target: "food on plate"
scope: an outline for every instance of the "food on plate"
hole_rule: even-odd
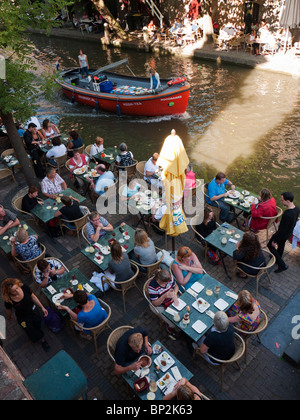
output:
[[[165,360],[162,360],[161,363],[162,366],[166,366],[166,364],[167,364]]]

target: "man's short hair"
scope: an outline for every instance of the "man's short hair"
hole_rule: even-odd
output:
[[[106,166],[103,164],[99,164],[96,169],[101,171],[102,172],[106,172]]]
[[[294,197],[293,193],[289,192],[285,192],[280,195],[282,195],[284,200],[287,201],[293,202],[294,201]]]
[[[220,180],[226,178],[226,174],[222,173],[224,172],[219,172],[216,176],[216,180]]]
[[[31,194],[38,192],[38,188],[35,186],[30,186],[28,190],[28,193]]]
[[[30,124],[29,122],[28,129],[32,128],[36,128],[37,126],[37,125],[31,122]]]

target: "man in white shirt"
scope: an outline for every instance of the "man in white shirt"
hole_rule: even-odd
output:
[[[67,149],[65,145],[61,144],[61,141],[59,137],[55,137],[52,141],[53,147],[46,153],[46,157],[52,165],[56,165],[56,161],[55,158],[65,155],[67,153]]]
[[[155,172],[159,170],[159,165],[158,167],[157,162],[159,155],[158,153],[154,153],[152,157],[146,162],[144,169],[144,177],[145,181],[146,181],[158,188],[162,188],[162,183],[155,177],[152,176],[156,173]]]

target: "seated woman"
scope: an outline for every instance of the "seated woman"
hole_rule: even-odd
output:
[[[74,177],[73,173],[75,169],[83,168],[83,167],[88,165],[89,164],[89,160],[87,156],[85,154],[81,154],[77,151],[76,150],[73,154],[73,158],[71,158],[68,165],[70,170],[70,174],[71,178],[75,178]],[[76,176],[75,182],[75,186],[79,187],[78,186],[82,188],[84,185],[84,181]]]
[[[215,216],[211,208],[205,206],[204,211],[204,217],[202,222],[200,225],[196,225],[196,231],[204,238],[205,238],[213,232],[213,231],[217,229],[217,225],[215,220]],[[211,245],[208,249],[207,254],[210,262],[214,264],[218,264],[220,263],[220,259],[219,257],[216,253],[216,248],[212,246]],[[205,242],[202,238],[201,243],[205,246]]]
[[[202,266],[197,257],[192,251],[189,247],[183,246],[178,251],[177,256],[173,264],[172,269],[180,289],[180,285],[186,290],[188,289],[203,276],[203,270]]]
[[[239,292],[239,293],[237,302],[226,312],[229,318],[229,322],[236,325],[236,327],[244,331],[248,332],[252,332],[256,330],[260,323],[261,319],[261,308],[259,303],[252,297],[251,293],[247,290],[243,290]]]
[[[68,152],[68,154],[71,158],[73,155],[73,149],[77,149],[83,146],[83,141],[79,136],[78,132],[74,130],[71,130],[69,133],[69,140],[67,146]]]
[[[28,261],[36,258],[40,255],[42,251],[40,249],[38,245],[38,236],[34,235],[28,236],[27,230],[23,228],[19,228],[16,234],[16,236],[11,238],[11,252],[12,256],[17,258],[23,261]],[[15,243],[18,242],[18,244]]]
[[[250,229],[256,232],[260,230],[267,229],[268,224],[268,220],[261,219],[261,217],[272,217],[277,215],[276,200],[271,196],[271,192],[267,189],[262,189],[260,193],[260,199],[258,204],[251,204],[251,216],[249,225]]]
[[[45,139],[49,139],[58,135],[60,135],[60,131],[59,130],[54,124],[49,121],[49,119],[45,119],[42,124],[42,129],[41,131]]]
[[[112,258],[108,265],[108,270],[105,271],[105,275],[113,281],[118,283],[129,280],[130,278],[134,276],[134,272],[132,271],[129,258],[127,254],[122,252],[122,248],[118,241],[114,241],[111,246],[111,256]],[[116,287],[120,287],[119,285]]]
[[[127,146],[125,143],[121,143],[119,147],[119,149],[121,152],[116,158],[116,163],[118,166],[122,166],[125,167],[130,166],[134,164],[133,156],[132,152],[131,152],[127,150]]]
[[[178,303],[178,299],[177,295],[179,290],[174,278],[167,270],[163,269],[158,269],[155,273],[154,277],[151,281],[148,286],[148,291],[151,302],[161,314],[168,307],[173,303]],[[164,317],[166,324],[167,332],[172,333],[174,332],[174,324],[166,318]]]
[[[137,179],[132,179],[132,180],[127,187],[127,184],[123,189],[121,197],[121,201],[126,201],[135,197],[135,196],[139,191],[141,189],[141,185],[139,184]]]
[[[54,281],[61,277],[65,272],[66,271],[63,265],[58,261],[54,259],[48,259],[50,260],[42,259],[37,262],[37,267],[35,271],[35,275],[36,283],[38,283],[41,288],[47,287],[49,285]]]
[[[133,251],[130,256],[132,259],[142,265],[149,265],[153,264],[157,261],[157,257],[155,247],[153,241],[150,239],[145,231],[141,229],[136,229],[135,234],[135,247]],[[144,268],[140,266],[140,271],[144,272],[148,271]]]
[[[103,152],[104,148],[104,141],[102,137],[97,136],[95,142],[91,147],[90,154],[92,156],[94,156],[102,152]]]
[[[189,382],[186,378],[181,378],[175,385],[171,393],[166,394],[163,398],[163,400],[187,400],[185,401],[201,400],[203,399],[202,395],[198,388]]]
[[[233,254],[233,260],[238,262],[242,262],[253,267],[263,267],[267,264],[264,256],[262,252],[261,245],[257,236],[252,232],[246,232],[243,236],[242,240],[236,244],[236,249]],[[238,272],[238,276],[242,278],[247,278],[247,275],[248,274],[254,276],[258,273],[258,270],[241,265],[243,271],[247,274],[243,275],[242,273]]]
[[[211,360],[207,354],[208,353],[212,356],[218,359],[223,360],[228,360],[232,358],[235,352],[234,333],[234,328],[230,325],[228,317],[225,312],[221,311],[217,311],[215,315],[213,321],[214,325],[197,343],[200,349],[201,353],[208,363],[214,365],[218,365],[220,364]]]
[[[63,305],[58,306],[58,309],[67,311],[70,316],[74,321],[78,323],[84,328],[91,328],[95,327],[99,325],[106,319],[108,315],[106,311],[102,308],[100,303],[96,297],[92,295],[86,293],[85,291],[78,290],[73,294],[64,294],[64,299],[69,299],[73,298],[77,304],[81,306],[81,310],[78,314],[73,311],[68,307]],[[88,331],[84,330],[84,333],[89,334],[91,333]]]

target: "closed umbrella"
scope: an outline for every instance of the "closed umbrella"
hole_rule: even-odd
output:
[[[182,202],[183,192],[185,185],[185,170],[189,164],[189,160],[181,139],[176,133],[173,129],[171,135],[166,138],[162,147],[157,164],[163,168],[163,173],[162,175],[165,189],[167,210],[160,222],[160,228],[165,230],[169,236],[175,237],[188,231],[185,219],[186,220],[182,207]],[[173,241],[173,251],[174,249],[174,239]]]
[[[287,29],[286,30],[285,49],[286,50],[287,41],[289,32],[289,28],[291,29],[295,28],[300,25],[300,0],[285,0],[282,6],[279,19],[280,26]]]

